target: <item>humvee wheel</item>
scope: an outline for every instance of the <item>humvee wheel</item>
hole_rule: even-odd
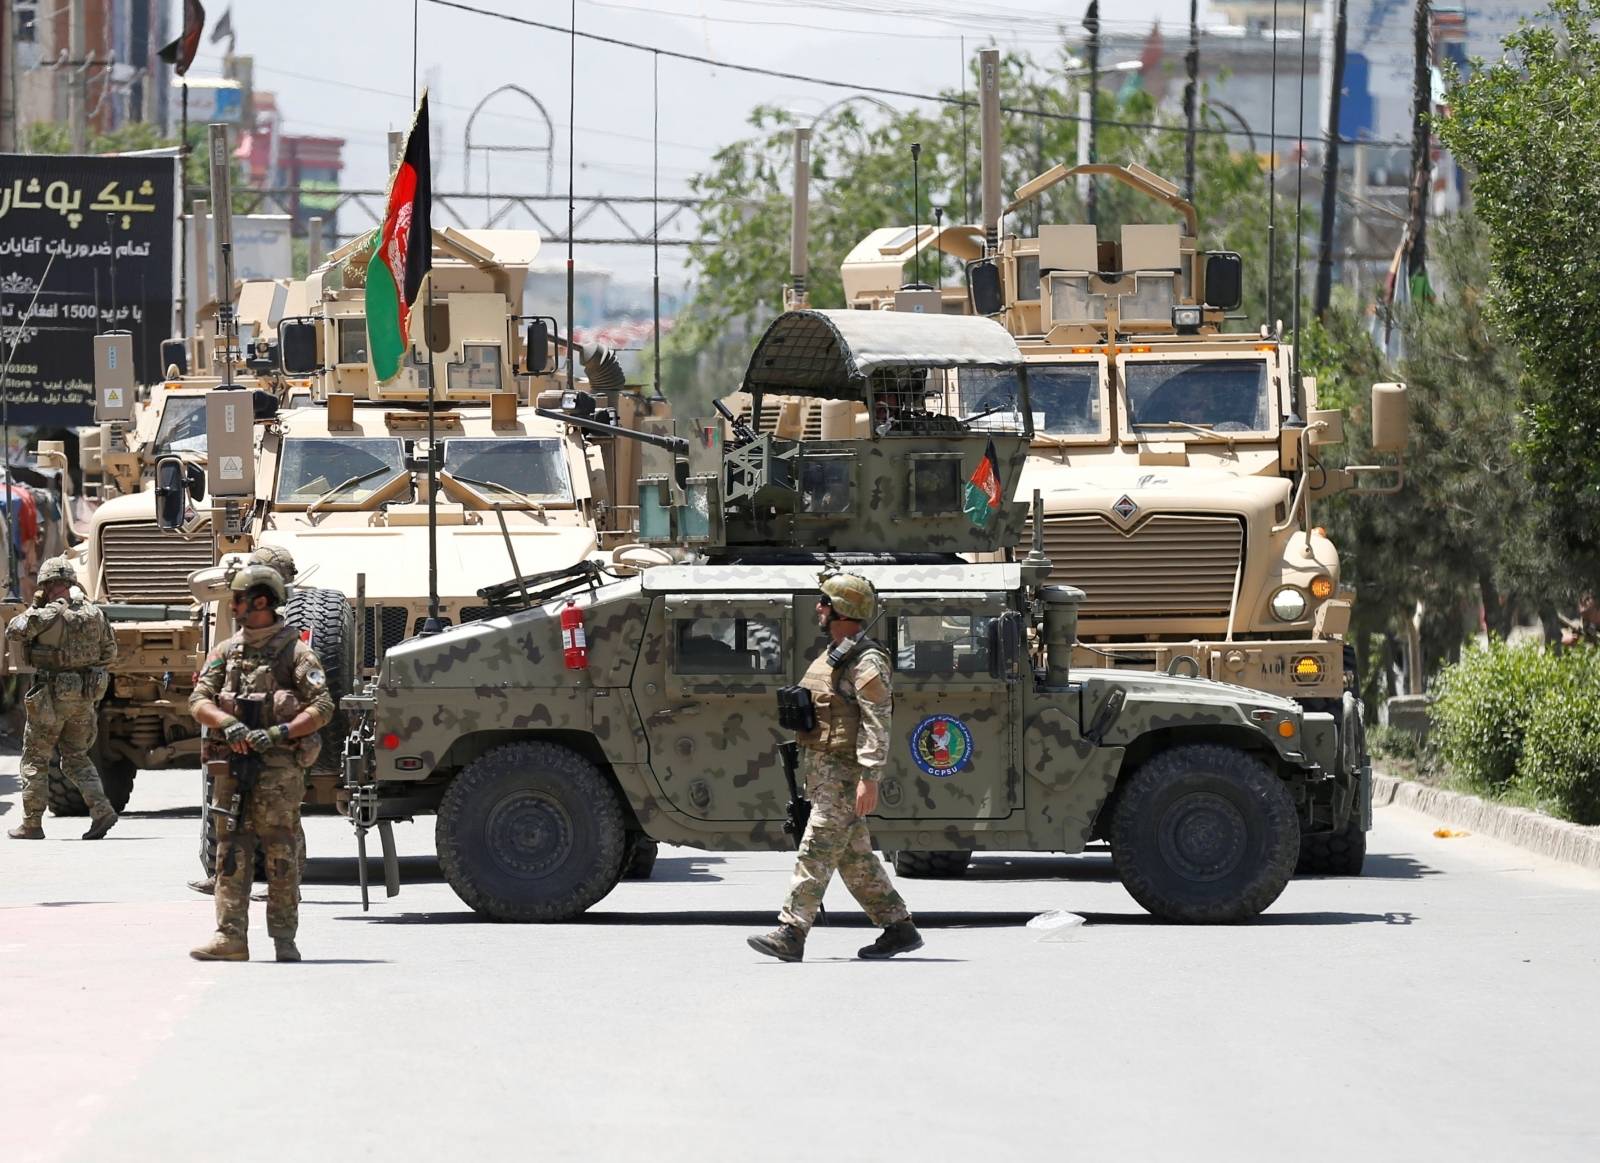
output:
[[[640,832],[629,832],[627,836],[622,871],[622,880],[647,880],[651,877],[658,853],[659,843]]]
[[[496,921],[532,922],[563,921],[578,916],[613,888],[621,876],[626,836],[622,810],[614,791],[591,762],[563,747],[542,741],[503,745],[472,762],[452,781],[439,806],[436,824],[436,849],[445,878],[460,898],[474,910]]]
[[[1238,748],[1215,744],[1194,744],[1162,751],[1145,762],[1122,788],[1110,829],[1113,863],[1124,886],[1141,906],[1160,919],[1183,923],[1231,923],[1254,917],[1277,899],[1291,876],[1299,854],[1300,830],[1293,799],[1284,784],[1261,760]]]
[[[970,851],[930,851],[900,850],[893,853],[892,862],[897,875],[912,878],[959,878],[965,873],[970,863],[971,855]]]
[[[52,814],[59,817],[74,817],[88,815],[88,809],[75,784],[65,776],[56,759],[52,759],[47,770],[47,795],[48,805]]]
[[[1330,876],[1360,876],[1367,848],[1367,835],[1353,809],[1352,817],[1343,829],[1337,832],[1302,836],[1297,875]],[[1342,733],[1341,764],[1354,765],[1358,773],[1358,797],[1368,795],[1367,789],[1359,786],[1359,781],[1370,777],[1366,769],[1368,761],[1360,704],[1352,693],[1347,691],[1340,702],[1333,702],[1329,709],[1342,715],[1345,729]]]

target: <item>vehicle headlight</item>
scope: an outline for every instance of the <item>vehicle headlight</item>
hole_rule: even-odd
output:
[[[1270,604],[1273,615],[1281,621],[1288,622],[1297,621],[1303,617],[1307,608],[1307,599],[1305,594],[1294,586],[1283,586],[1273,593]]]

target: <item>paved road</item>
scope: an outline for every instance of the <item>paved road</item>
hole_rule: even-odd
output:
[[[1257,924],[1223,929],[1153,925],[1116,883],[1107,855],[983,857],[964,881],[904,883],[929,940],[921,955],[874,965],[849,956],[873,934],[841,888],[829,895],[832,923],[813,934],[810,962],[795,967],[757,958],[742,937],[769,924],[789,875],[783,855],[712,855],[665,848],[652,882],[624,884],[579,924],[530,928],[478,922],[439,879],[427,824],[400,828],[409,881],[399,897],[360,912],[349,829],[335,817],[308,820],[312,862],[300,937],[306,964],[201,965],[184,956],[210,929],[210,903],[182,888],[195,869],[194,773],[144,775],[130,816],[100,845],[76,843],[82,823],[47,818],[47,843],[0,842],[0,1115],[7,1161],[183,1161],[225,1145],[229,1160],[572,1158],[662,1160],[931,1159],[1600,1159],[1600,1117],[1592,1093],[1600,1026],[1600,881],[1478,837],[1434,838],[1432,821],[1397,808],[1380,810],[1367,877],[1296,882]],[[1090,923],[1049,941],[1024,923],[1048,909],[1075,909]],[[0,760],[0,820],[17,821],[15,757]]]

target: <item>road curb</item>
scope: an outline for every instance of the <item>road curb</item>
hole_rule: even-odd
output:
[[[1587,827],[1560,820],[1527,809],[1498,804],[1475,797],[1374,772],[1373,777],[1373,802],[1375,807],[1397,804],[1426,814],[1449,825],[1506,842],[1554,860],[1600,872],[1600,827]]]

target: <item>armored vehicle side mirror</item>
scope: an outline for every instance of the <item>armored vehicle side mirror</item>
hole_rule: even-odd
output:
[[[1372,432],[1371,446],[1375,452],[1404,454],[1409,441],[1409,419],[1405,385],[1401,383],[1378,383],[1373,385],[1371,397]]]
[[[168,368],[176,367],[180,376],[188,374],[188,343],[182,338],[169,338],[162,341],[160,347],[160,366],[163,372]]]
[[[994,619],[989,627],[990,643],[990,673],[993,678],[1010,683],[1019,682],[1022,672],[1022,663],[1026,653],[1026,628],[1024,616],[1017,611],[1007,611]]]
[[[526,328],[525,352],[526,370],[529,375],[541,375],[548,365],[549,347],[551,331],[545,319],[533,319]]]
[[[188,475],[184,462],[178,456],[161,457],[155,465],[155,481],[156,521],[158,528],[168,531],[180,530],[184,524]]]
[[[1243,266],[1241,256],[1234,252],[1215,252],[1207,255],[1204,271],[1203,301],[1209,306],[1225,311],[1237,310],[1242,303]]]
[[[278,344],[279,366],[286,375],[301,376],[313,374],[318,366],[316,351],[316,325],[309,317],[281,320],[278,327]]]
[[[969,293],[974,313],[981,316],[989,316],[999,313],[1004,307],[999,268],[992,260],[982,260],[971,263],[967,268]]]

